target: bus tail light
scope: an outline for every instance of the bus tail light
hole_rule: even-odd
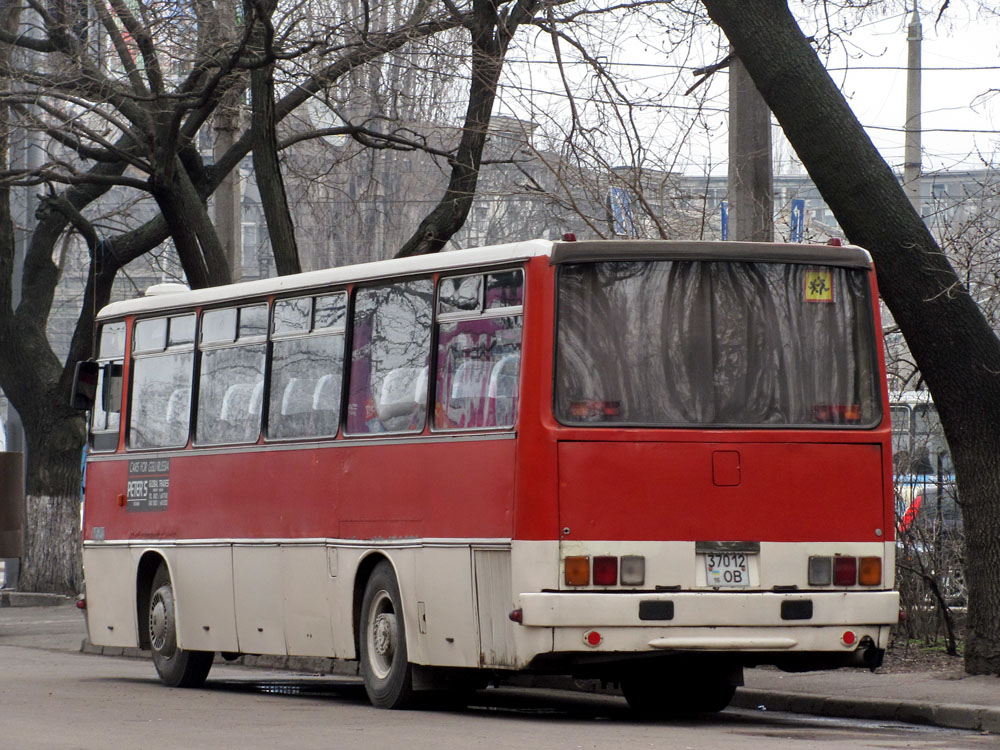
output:
[[[810,557],[808,563],[808,583],[812,586],[822,586],[831,585],[832,581],[832,557]]]
[[[810,586],[824,586],[828,585],[847,586],[861,585],[866,586],[874,586],[882,584],[882,559],[876,556],[860,557],[838,555],[833,557],[823,556],[810,557],[808,563],[808,582]]]
[[[861,404],[813,404],[813,422],[818,423],[847,424],[860,424],[862,416]]]
[[[621,558],[620,576],[622,585],[644,585],[645,560],[644,556],[634,555],[626,555]]]
[[[843,586],[851,586],[857,584],[857,558],[853,557],[842,557],[838,556],[833,559],[833,579],[834,585]]]
[[[587,586],[590,582],[590,561],[589,557],[583,556],[569,556],[565,558],[565,584],[572,586]]]
[[[621,412],[621,401],[588,400],[571,402],[570,407],[570,415],[575,419],[586,421],[599,421],[613,417],[619,417]]]
[[[879,585],[882,580],[882,562],[880,557],[861,557],[859,567],[859,584],[869,586]]]
[[[593,560],[593,583],[597,585],[613,586],[618,584],[618,558],[613,556],[595,556]]]

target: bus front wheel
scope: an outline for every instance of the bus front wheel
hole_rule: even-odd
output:
[[[152,581],[147,620],[153,663],[162,682],[171,687],[198,687],[204,683],[212,665],[214,652],[191,651],[178,648],[174,598],[171,580],[165,565],[160,565]]]
[[[403,709],[413,701],[412,668],[408,662],[405,627],[398,583],[389,562],[382,561],[374,568],[367,582],[362,602],[359,645],[361,673],[369,700],[376,708]]]

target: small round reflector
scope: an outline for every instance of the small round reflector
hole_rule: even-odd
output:
[[[592,647],[596,647],[600,645],[603,639],[601,635],[598,631],[593,630],[585,632],[584,636],[584,640],[587,645]]]
[[[852,646],[856,641],[856,634],[852,631],[845,631],[842,637],[842,643],[847,646]]]

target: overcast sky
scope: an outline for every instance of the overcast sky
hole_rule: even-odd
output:
[[[960,168],[983,168],[982,159],[997,162],[1000,133],[1000,18],[979,15],[961,2],[953,2],[941,23],[934,24],[939,3],[924,3],[926,10],[921,16],[923,33],[922,54],[922,137],[923,167],[925,171]],[[898,14],[867,24],[853,33],[849,41],[857,47],[851,51],[862,58],[848,61],[848,72],[833,69],[844,65],[844,58],[830,61],[831,75],[842,84],[855,112],[888,162],[895,167],[901,166],[903,159],[903,132],[907,70],[906,14]]]
[[[684,16],[666,6],[647,19],[633,17],[583,40],[589,52],[616,76],[617,89],[635,106],[622,121],[636,123],[652,158],[644,166],[694,174],[726,174],[728,159],[728,71],[724,68],[690,92],[698,78],[693,71],[724,58],[729,44],[717,26],[698,20],[691,29],[684,26]],[[1000,164],[1000,20],[1000,5],[992,0],[920,0],[922,29],[922,165],[925,173],[953,169],[982,169],[985,163]],[[860,11],[854,6],[838,14],[836,7],[811,0],[788,0],[805,34],[827,39],[827,10],[833,29],[851,29],[834,40],[824,62],[889,165],[900,171],[903,164],[908,27],[913,0],[885,0]],[[609,162],[627,166],[633,154],[615,119],[593,114],[610,95],[596,85],[592,67],[569,45],[562,45],[563,80],[545,34],[525,34],[526,44],[512,56],[497,111],[531,121],[554,140],[579,137],[579,131],[570,131],[566,88],[573,92],[581,118],[606,136],[604,155]],[[801,170],[776,124],[774,131],[776,170],[780,173]],[[943,19],[937,23],[938,11],[947,3]],[[996,6],[998,10],[982,10],[983,4]]]

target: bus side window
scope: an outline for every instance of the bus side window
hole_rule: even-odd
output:
[[[203,444],[236,443],[255,442],[260,434],[260,414],[252,410],[253,396],[258,384],[263,382],[266,351],[266,304],[258,304],[245,307],[206,311],[203,315],[196,429],[196,443]]]
[[[157,318],[137,321],[134,328],[133,365],[131,380],[131,405],[127,447],[134,449],[181,447],[187,443],[190,418],[189,403],[193,372],[193,314],[167,318]]]
[[[427,398],[427,376],[430,358],[432,282],[426,278],[359,290],[356,295],[354,312],[348,409],[346,427],[348,433],[358,435],[386,432],[420,432],[424,428]]]
[[[344,318],[346,311],[346,293],[332,295],[276,301],[272,330],[271,374],[267,434],[269,439],[336,436],[339,428],[344,349]]]
[[[91,425],[90,448],[95,451],[114,451],[118,446],[121,414],[122,376],[125,348],[125,322],[118,322],[102,325],[99,336],[99,366],[93,405],[91,411]]]
[[[482,429],[514,426],[518,391],[522,326],[520,313],[523,299],[522,271],[518,270],[486,275],[485,285],[480,277],[468,276],[442,279],[440,283],[438,314],[437,378],[435,385],[434,429]],[[455,305],[456,291],[466,288],[487,290],[477,305],[469,304],[470,294],[460,298],[464,305]]]

